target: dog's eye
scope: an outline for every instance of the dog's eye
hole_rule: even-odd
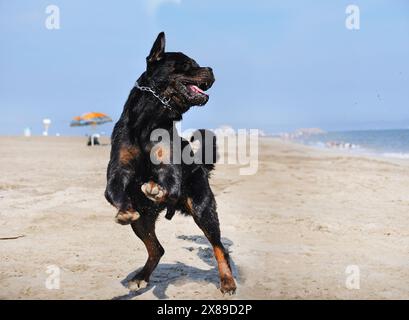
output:
[[[189,63],[187,61],[185,64],[184,62],[182,69],[183,67],[183,71],[188,71],[190,68],[191,67]]]

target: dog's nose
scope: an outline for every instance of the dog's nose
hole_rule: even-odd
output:
[[[208,67],[206,67],[205,70],[209,73],[212,83],[216,80],[215,79],[212,68]]]

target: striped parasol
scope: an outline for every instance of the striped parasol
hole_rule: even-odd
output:
[[[103,113],[95,112],[90,112],[84,114],[80,116],[74,117],[70,124],[71,127],[86,126],[90,125],[93,126],[100,125],[105,123],[112,122],[112,120],[110,117]]]

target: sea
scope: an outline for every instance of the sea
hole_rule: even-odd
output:
[[[409,159],[409,129],[396,129],[392,130],[373,130],[351,131],[328,132],[324,133],[307,135],[303,135],[294,139],[298,142],[311,146],[322,148],[348,151],[353,153],[379,155],[387,157],[405,159]]]

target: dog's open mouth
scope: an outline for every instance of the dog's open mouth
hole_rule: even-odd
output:
[[[196,85],[189,85],[187,86],[190,91],[191,92],[195,94],[207,95],[201,88]]]
[[[208,86],[205,84],[201,84],[197,85],[193,84],[187,84],[186,86],[188,89],[190,94],[194,96],[195,95],[203,95],[207,97],[209,95],[204,92],[208,89]]]
[[[189,106],[202,106],[206,104],[209,99],[209,96],[206,91],[211,87],[214,81],[210,79],[209,82],[206,78],[198,80],[199,79],[187,79],[178,83],[179,84],[178,91],[183,95],[185,100]]]

